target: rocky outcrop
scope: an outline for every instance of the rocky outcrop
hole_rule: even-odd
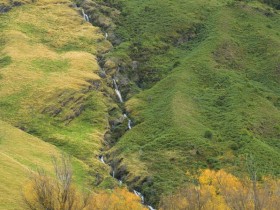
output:
[[[9,9],[10,11],[12,7],[8,5],[0,4],[0,13],[5,13],[9,11]]]
[[[0,3],[0,13],[4,13],[8,12],[14,7],[22,6],[23,5],[27,3],[32,3],[36,1],[34,0],[29,0],[31,1],[25,0],[27,1],[19,0],[11,0],[7,3]]]

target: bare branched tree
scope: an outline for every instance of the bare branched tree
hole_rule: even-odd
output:
[[[253,197],[254,205],[254,210],[261,210],[262,208],[262,204],[259,197],[259,193],[257,185],[258,177],[258,168],[255,161],[253,156],[252,155],[248,155],[246,158],[247,169],[249,174],[252,186]]]
[[[62,155],[60,159],[53,157],[52,160],[54,168],[55,174],[55,179],[48,176],[44,170],[38,169],[37,172],[31,174],[31,183],[28,190],[24,195],[24,199],[27,205],[30,209],[59,210],[75,210],[83,208],[87,201],[81,202],[78,194],[76,190],[72,185],[72,175],[73,175],[69,156]],[[84,205],[81,203],[85,203]]]

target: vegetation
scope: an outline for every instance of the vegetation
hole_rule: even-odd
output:
[[[0,35],[1,39],[0,66],[1,81],[0,86],[0,119],[40,139],[51,143],[82,161],[89,166],[88,173],[92,175],[91,185],[99,184],[109,176],[108,172],[109,168],[102,165],[97,158],[103,141],[103,137],[108,128],[108,107],[114,106],[111,99],[103,94],[108,89],[106,83],[102,81],[98,74],[99,68],[96,57],[98,53],[108,50],[112,45],[104,39],[99,29],[84,21],[79,10],[74,9],[70,0],[40,0],[35,2],[24,1],[19,5],[0,15]],[[96,170],[90,169],[94,165]]]
[[[99,68],[96,58],[97,54],[111,47],[110,43],[105,41],[99,29],[84,21],[79,10],[73,9],[72,2],[68,0],[10,1],[0,0],[0,7],[0,125],[0,160],[1,164],[0,209],[26,209],[21,196],[21,188],[28,178],[29,170],[34,170],[38,167],[43,168],[47,175],[52,174],[50,156],[57,155],[61,150],[73,156],[73,181],[80,187],[91,187],[100,184],[109,188],[113,188],[115,184],[109,173],[109,168],[98,160],[99,149],[102,147],[103,137],[108,125],[108,116],[107,112],[109,100],[103,93],[107,86],[98,75]],[[2,12],[3,5],[10,10]]]
[[[132,193],[128,192],[126,188],[118,188],[111,192],[100,192],[90,195],[89,193],[81,194],[73,184],[72,179],[72,170],[69,157],[62,156],[61,160],[53,159],[55,171],[55,178],[46,175],[44,171],[40,170],[36,173],[32,174],[30,181],[25,188],[24,195],[25,201],[30,210],[42,210],[46,209],[51,210],[72,210],[86,209],[90,210],[94,209],[101,210],[129,210],[133,209],[138,210],[143,210],[145,209],[140,202],[140,198]]]
[[[0,165],[1,163],[0,172],[1,175],[0,180],[0,209],[10,210],[15,209],[25,209],[27,208],[22,197],[22,188],[25,183],[27,183],[29,175],[32,171],[36,171],[38,167],[44,169],[46,174],[50,176],[54,174],[53,171],[51,156],[59,156],[60,152],[56,147],[47,143],[18,129],[0,120]],[[88,167],[80,161],[72,157],[73,173],[73,182],[80,186],[85,186],[85,183],[89,182],[90,177],[87,176]]]
[[[244,162],[246,154],[253,154],[262,174],[280,175],[279,125],[280,120],[279,103],[279,51],[280,47],[279,30],[279,11],[257,1],[198,1],[164,0],[156,1],[118,0],[111,3],[122,11],[116,22],[120,22],[115,32],[123,41],[105,56],[109,58],[117,57],[121,72],[135,82],[137,87],[129,84],[132,94],[128,93],[126,107],[133,120],[133,129],[127,132],[110,151],[111,157],[119,160],[118,169],[132,187],[139,187],[150,202],[156,204],[160,195],[174,190],[186,181],[185,171],[210,168],[215,169],[225,168],[236,175],[240,175],[247,171]],[[131,64],[138,62],[136,68]],[[123,92],[127,91],[123,86]]]
[[[237,210],[248,209],[268,209],[275,210],[279,208],[279,181],[271,178],[265,178],[259,182],[255,180],[244,179],[240,180],[236,177],[221,170],[217,172],[208,169],[203,171],[199,177],[197,185],[192,184],[183,188],[173,195],[164,197],[162,200],[160,209],[170,210],[193,209],[191,210],[200,209],[198,210],[207,209],[215,209],[228,210],[233,209]]]
[[[280,56],[280,29],[279,2],[275,0],[268,1],[234,0],[140,0],[76,0],[78,6],[82,6],[97,27],[85,21],[80,8],[76,8],[70,0],[0,0],[0,161],[3,166],[0,171],[4,175],[0,183],[0,209],[25,209],[27,204],[34,209],[142,209],[139,199],[123,188],[115,188],[117,182],[109,176],[109,167],[98,160],[101,150],[105,150],[104,155],[113,167],[116,176],[128,184],[129,189],[135,189],[143,193],[148,203],[163,209],[209,209],[214,205],[221,209],[234,209],[240,200],[245,200],[240,208],[273,209],[278,204],[276,199],[278,179],[280,175]],[[51,161],[48,155],[62,151],[73,156],[73,179],[67,181],[50,170]],[[44,169],[35,173],[26,187],[26,203],[19,194],[22,184],[26,182],[28,170],[36,171],[36,164]],[[112,76],[116,79],[125,103],[117,105],[112,87]],[[247,159],[254,156],[254,167],[258,169],[258,183],[255,175],[243,180],[249,173]],[[198,182],[178,191],[182,185],[193,179],[192,174],[197,174],[204,170]],[[97,190],[90,196],[85,196],[80,189],[84,187]],[[126,112],[132,122],[132,129],[127,129],[128,118],[124,119],[122,112]],[[47,197],[42,197],[42,192],[55,191]],[[109,188],[109,192],[101,190],[97,188]],[[198,194],[202,203],[196,203]],[[68,192],[62,192],[66,185]],[[272,189],[268,198],[268,188]],[[42,185],[49,188],[40,189]]]

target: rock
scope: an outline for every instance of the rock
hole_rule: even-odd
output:
[[[131,67],[132,65],[132,70],[136,70],[138,68],[139,64],[139,62],[137,61],[132,61]]]
[[[117,169],[117,175],[115,175],[119,178],[123,178],[122,179],[128,175],[127,166],[126,165],[122,165],[118,168]]]
[[[0,13],[5,13],[9,11],[9,9],[10,11],[12,7],[4,5],[0,5]]]
[[[106,132],[104,136],[104,141],[110,143],[111,143],[112,139],[112,135],[108,132]]]
[[[16,0],[12,1],[13,6],[19,6],[23,5],[23,2],[19,1],[14,1]]]
[[[104,79],[105,77],[106,79],[106,75],[107,76],[105,71],[101,69],[101,71],[100,69],[98,73],[100,77]]]
[[[112,127],[114,127],[118,125],[122,124],[122,123],[121,119],[112,119],[114,120],[110,120],[109,123],[111,126]]]

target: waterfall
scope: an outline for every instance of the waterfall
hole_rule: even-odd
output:
[[[123,114],[124,119],[128,118],[128,128],[129,130],[132,129],[131,123],[133,122],[127,117],[127,114]]]
[[[140,198],[141,199],[141,203],[144,205],[145,205],[144,203],[144,196],[139,192],[135,190],[133,190],[134,194]],[[103,156],[99,156],[100,161],[105,164],[106,164],[104,160],[104,157]],[[146,205],[147,206],[149,210],[157,210],[155,209],[151,206],[150,205]],[[112,177],[116,179],[115,176],[115,170],[113,170],[112,173]],[[120,187],[123,183],[122,180],[117,179],[119,183]],[[124,115],[126,115],[125,113]]]
[[[88,16],[84,11],[84,9],[82,9],[82,11],[83,17],[85,21],[89,22],[89,17]]]
[[[135,190],[133,190],[134,194],[141,198],[141,202],[144,203],[144,196],[139,192]]]
[[[123,101],[121,93],[118,88],[118,86],[115,79],[113,79],[113,82],[116,94],[118,97],[120,102],[123,103]]]
[[[118,86],[115,79],[113,79],[113,84],[115,89],[118,89]]]
[[[123,101],[121,93],[119,90],[117,83],[115,79],[113,79],[113,83],[116,94],[118,97],[120,102],[123,103]],[[135,190],[133,190],[136,196],[140,197],[142,204],[144,204],[144,196],[139,192]],[[128,129],[130,129],[132,128],[131,124],[132,122],[128,117],[126,113],[125,114],[124,112],[123,117],[128,119]],[[89,22],[89,17],[84,11],[84,9],[82,9],[82,13],[83,17],[86,22]],[[103,155],[102,155],[98,157],[100,158],[99,159],[102,163],[107,165],[111,167],[111,168],[113,167],[105,163]],[[148,210],[155,210],[154,208],[149,205],[146,206],[150,209]],[[115,172],[113,169],[112,173],[112,177],[116,179],[115,176]],[[123,183],[121,179],[119,180],[117,179],[119,183],[120,187]],[[105,39],[109,38],[108,37],[108,33],[105,33]],[[119,65],[117,71],[121,70],[120,69]],[[105,75],[106,77],[106,74]]]
[[[106,164],[104,160],[104,157],[102,156],[101,155],[100,160],[103,164]]]
[[[129,118],[128,123],[128,129],[130,130],[132,128],[131,125],[131,120]]]
[[[118,97],[120,102],[123,103],[123,101],[120,91],[117,89],[115,89],[115,91]]]

